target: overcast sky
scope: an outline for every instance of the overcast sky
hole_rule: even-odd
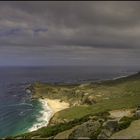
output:
[[[38,2],[29,1],[31,2],[2,2],[1,0],[0,5],[0,65],[139,65],[140,59],[140,1],[135,2],[131,1],[125,2],[120,1],[116,2],[115,1],[105,2],[97,2],[93,1],[89,2],[73,2],[75,1],[67,2]]]

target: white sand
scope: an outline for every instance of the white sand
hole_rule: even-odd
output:
[[[50,99],[46,99],[48,104],[53,111],[55,113],[62,110],[70,107],[69,103],[63,102],[65,101],[62,102],[58,99],[52,99],[54,100]]]

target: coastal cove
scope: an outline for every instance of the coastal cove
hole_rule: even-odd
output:
[[[58,99],[52,99],[54,100],[50,99],[45,98],[41,99],[38,99],[38,100],[41,104],[41,108],[39,114],[40,112],[40,117],[38,114],[37,116],[37,120],[33,125],[32,127],[28,129],[28,132],[31,132],[43,127],[48,125],[50,120],[53,116],[53,115],[59,111],[63,110],[67,108],[69,108],[69,104],[64,102],[62,102]]]
[[[55,110],[55,103],[60,106],[60,101],[62,105],[68,103],[66,107],[59,111],[54,114],[50,120],[49,124],[44,127],[32,132],[16,136],[15,138],[41,138],[62,139],[66,139],[82,137],[97,138],[109,138],[115,133],[129,127],[132,121],[139,120],[140,116],[139,111],[139,103],[140,93],[139,95],[140,87],[139,88],[140,80],[140,72],[132,75],[126,76],[122,78],[100,82],[89,83],[76,85],[54,85],[43,83],[36,83],[31,86],[33,93],[34,98],[39,98],[37,99],[43,98],[47,101],[46,97],[52,98],[48,100],[48,105],[51,105]],[[138,131],[135,136],[135,137],[139,138]],[[111,126],[104,126],[110,124]],[[91,131],[91,126],[93,127]],[[103,134],[106,133],[106,135]]]
[[[68,107],[68,103],[71,107],[64,110],[71,110],[72,105],[76,107],[78,105],[82,103],[80,100],[81,100],[83,95],[88,96],[90,95],[92,91],[88,90],[88,84],[85,83],[90,83],[93,81],[104,81],[107,79],[111,79],[122,76],[130,75],[137,72],[139,68],[130,68],[130,69],[122,67],[101,67],[101,66],[97,68],[93,67],[34,67],[0,67],[0,91],[1,89],[0,96],[1,96],[0,101],[0,113],[1,111],[0,120],[0,126],[1,124],[0,133],[0,137],[14,136],[32,131],[47,125],[50,122],[55,123],[55,116],[52,110],[54,105],[54,101],[57,103],[61,102],[61,103],[65,102],[64,106]],[[43,84],[50,85],[52,88],[46,90],[51,92],[47,96],[43,93],[47,93],[44,88],[45,92],[41,92],[42,88],[39,87],[40,93],[44,96],[43,99],[39,97],[33,101],[30,92],[26,92],[26,88],[30,87],[30,85],[34,85],[35,83],[39,83]],[[63,120],[67,122],[68,119],[64,117],[67,114],[67,117],[72,117],[73,115],[68,113],[62,115],[64,118]],[[64,111],[59,110],[61,107],[54,111],[56,115]],[[73,94],[75,93],[72,91],[76,91],[76,96],[73,96],[75,98],[71,98],[72,96],[69,96],[69,92]],[[78,117],[82,116],[84,112],[78,112]],[[97,102],[90,97],[91,99],[91,104]],[[61,90],[58,85],[64,85]],[[52,89],[54,93],[52,97],[51,90]],[[86,98],[82,100],[82,101],[87,102]],[[44,98],[50,99],[48,102]],[[88,105],[86,103],[84,111]],[[82,91],[80,95],[78,90]],[[62,96],[63,92],[65,92],[64,95],[66,96]],[[62,94],[54,94],[58,92]],[[64,97],[62,100],[60,96]],[[63,121],[58,119],[57,119],[57,121]],[[68,88],[67,85],[71,85]],[[101,95],[97,95],[98,98]],[[49,108],[48,106],[50,100]],[[66,88],[62,89],[66,86]],[[86,93],[90,93],[89,95]],[[110,71],[107,70],[110,69]]]

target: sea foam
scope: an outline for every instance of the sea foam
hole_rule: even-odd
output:
[[[40,115],[37,119],[37,122],[35,124],[34,123],[32,127],[27,130],[30,132],[34,131],[40,128],[48,125],[49,121],[53,115],[54,114],[53,110],[49,107],[46,99],[39,99],[39,101],[42,105],[43,110],[40,111]]]

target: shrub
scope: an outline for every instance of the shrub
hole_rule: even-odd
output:
[[[128,126],[129,128],[129,124],[130,125],[132,121],[137,120],[137,117],[133,116],[134,117],[128,117],[124,116],[123,119],[122,117],[119,123],[119,130],[126,129]]]

